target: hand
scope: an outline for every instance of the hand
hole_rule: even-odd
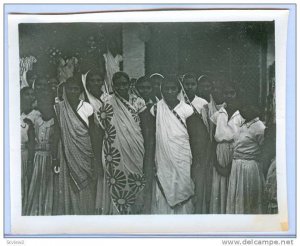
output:
[[[52,163],[53,171],[55,174],[59,174],[60,172],[60,168],[59,163],[57,159],[52,159]]]
[[[230,174],[229,168],[227,167],[222,167],[222,166],[218,164],[215,166],[218,173],[219,174],[224,177],[228,177]]]

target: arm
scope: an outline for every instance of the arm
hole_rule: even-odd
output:
[[[218,162],[216,152],[217,144],[218,144],[214,138],[213,139],[211,145],[212,146],[211,151],[212,151],[211,156],[213,158],[212,162],[215,168],[219,175],[225,177],[229,176],[231,171],[231,167],[232,163],[231,163],[226,167],[222,167]]]
[[[224,177],[228,177],[230,175],[231,171],[232,162],[229,163],[228,166],[224,167],[220,165],[219,164],[217,160],[215,160],[214,163],[214,168],[215,166],[217,173],[218,171],[218,174]]]

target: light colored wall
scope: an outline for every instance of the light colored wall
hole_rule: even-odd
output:
[[[129,25],[124,24],[123,27],[122,33],[123,35],[122,40],[123,38],[123,70],[127,73],[129,74],[130,78],[139,78],[139,77],[144,75],[145,71],[145,43],[139,39],[139,28],[138,24],[127,24]]]

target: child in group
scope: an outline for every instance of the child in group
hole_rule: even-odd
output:
[[[36,99],[37,99],[37,105],[43,102],[45,97],[53,96],[51,88],[49,82],[48,84],[48,80],[47,76],[45,76],[39,75],[36,79],[33,86],[34,91]],[[52,105],[55,103],[51,102]]]
[[[35,101],[34,92],[30,87],[23,87],[20,92],[21,106],[21,114],[20,118],[21,128],[21,175],[22,197],[22,215],[25,215],[25,213],[27,202],[28,192],[29,186],[29,182],[31,178],[32,170],[32,164],[34,153],[35,136],[34,135],[34,123],[38,116],[39,112],[33,109],[33,105]]]
[[[58,133],[54,118],[54,109],[51,95],[50,94],[46,97],[44,97],[42,101],[39,101],[38,108],[39,112],[41,113],[39,118],[35,122],[34,128],[35,128],[36,143],[35,148],[35,153],[33,165],[33,172],[29,188],[26,215],[53,215],[53,191],[54,167],[56,166],[57,152]]]
[[[263,212],[263,207],[262,200],[264,181],[262,170],[262,167],[258,160],[261,153],[261,147],[263,143],[265,126],[258,118],[259,112],[256,106],[253,105],[253,102],[246,102],[240,109],[241,116],[245,119],[245,121],[234,136],[234,141],[233,148],[234,146],[232,167],[229,181],[226,214],[259,214]]]
[[[223,96],[224,100],[226,104],[226,108],[222,107],[211,117],[211,121],[216,125],[214,137],[216,146],[216,160],[214,163],[212,183],[211,199],[210,204],[210,213],[215,214],[226,214],[226,208],[228,183],[231,167],[232,158],[233,150],[233,142],[235,134],[237,133],[244,120],[241,116],[238,110],[237,90],[235,88],[233,84],[225,83],[224,87]]]

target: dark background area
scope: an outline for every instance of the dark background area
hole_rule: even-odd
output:
[[[140,23],[140,39],[145,42],[145,70],[147,75],[156,72],[164,74],[168,73],[183,74],[187,72],[192,72],[198,75],[206,74],[214,80],[224,81],[229,80],[243,85],[254,102],[258,103],[264,108],[267,94],[268,75],[267,58],[270,53],[274,56],[274,49],[267,46],[272,43],[274,48],[274,22],[222,22],[202,23]],[[78,23],[32,24],[19,24],[20,57],[32,55],[38,59],[37,67],[48,65],[50,70],[55,70],[55,66],[49,62],[50,49],[54,47],[61,51],[64,58],[79,55],[88,47],[87,40],[91,35],[96,39],[97,50],[101,55],[106,49],[106,44],[114,40],[117,44],[120,53],[122,53],[122,26],[127,25],[137,26],[130,23]]]

